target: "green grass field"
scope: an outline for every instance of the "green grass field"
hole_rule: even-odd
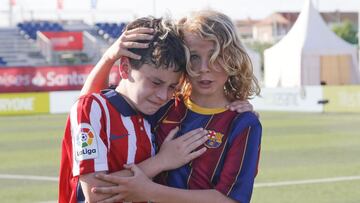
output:
[[[259,174],[257,178],[252,200],[253,203],[356,203],[360,203],[360,180],[333,181],[328,178],[340,178],[354,176],[360,177],[360,114],[324,114],[302,113],[287,113],[261,112],[263,127],[262,149]],[[10,203],[29,202],[49,202],[57,199],[57,181],[17,179],[5,178],[7,174],[20,175],[56,177],[58,173],[61,140],[65,123],[66,115],[39,115],[37,116],[16,116],[0,117],[0,202]],[[289,181],[287,186],[277,186],[273,184]],[[296,184],[296,182],[309,179],[312,183]],[[330,180],[319,184],[318,179]],[[269,187],[262,186],[263,183],[270,183]]]

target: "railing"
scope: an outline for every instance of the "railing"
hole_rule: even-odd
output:
[[[92,59],[92,62],[97,61],[101,56],[101,48],[96,38],[86,31],[84,31],[83,34],[83,45],[84,43],[83,52],[85,52],[88,56],[88,57]]]
[[[40,32],[38,30],[37,34],[37,38],[36,42],[38,46],[40,49],[40,51],[45,58],[46,58],[47,62],[52,63],[54,63],[54,51],[52,49],[52,44],[50,40],[44,35]]]

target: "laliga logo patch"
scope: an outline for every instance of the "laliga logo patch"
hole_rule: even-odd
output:
[[[212,130],[208,130],[209,135],[208,133],[209,139],[205,142],[205,146],[207,146],[209,148],[216,148],[220,146],[222,142],[222,139],[224,135],[218,132],[216,132]]]
[[[98,149],[95,135],[94,131],[90,125],[86,123],[81,123],[78,130],[77,131],[76,135],[75,154],[76,160],[80,161],[83,160],[92,159],[97,158],[98,154]]]

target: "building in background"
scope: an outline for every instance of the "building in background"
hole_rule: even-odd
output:
[[[240,32],[243,39],[247,41],[257,41],[270,43],[274,43],[278,41],[284,37],[288,32],[294,24],[296,20],[299,15],[299,12],[276,12],[263,19],[259,20],[248,19],[242,20],[237,21],[236,24]],[[335,11],[333,12],[321,12],[320,14],[328,26],[332,27],[332,26],[340,24],[348,20],[354,28],[358,31],[358,12],[347,12]]]

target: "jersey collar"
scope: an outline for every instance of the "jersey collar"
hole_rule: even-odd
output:
[[[202,107],[194,103],[189,99],[191,98],[188,98],[184,100],[185,106],[189,109],[197,113],[207,115],[216,114],[221,113],[227,110],[226,108],[208,108]]]
[[[124,98],[123,96],[114,90],[112,89],[108,90],[107,88],[107,90],[103,90],[102,92],[110,103],[116,108],[116,110],[124,116],[131,116],[139,114]]]

